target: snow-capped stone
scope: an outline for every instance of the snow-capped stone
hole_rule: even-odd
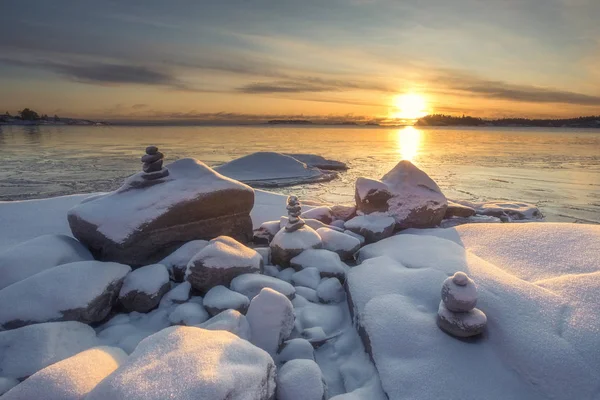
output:
[[[310,167],[315,167],[324,170],[344,170],[349,169],[345,163],[339,161],[327,159],[319,155],[299,153],[283,153],[294,158],[301,162],[306,164]]]
[[[447,206],[447,200],[436,183],[424,172],[407,160],[402,160],[390,171],[382,177],[380,181],[362,178],[357,179],[355,194],[357,208],[365,214],[380,213],[393,217],[396,222],[396,228],[402,229],[409,228],[426,228],[438,226],[444,217]]]
[[[190,299],[191,284],[186,281],[179,284],[172,289],[164,295],[160,302],[159,307],[162,308],[166,308],[171,306],[175,304],[180,304],[184,303]]]
[[[95,331],[87,325],[69,320],[68,322],[54,322],[31,325],[0,333],[0,373],[4,377],[22,380],[48,366],[99,344]]]
[[[298,295],[312,303],[318,303],[319,301],[316,290],[308,287],[301,286],[297,286],[295,287],[296,291],[296,297],[293,299],[295,300]],[[296,307],[296,304],[293,300],[294,307]]]
[[[136,269],[126,276],[119,294],[119,301],[128,312],[134,311],[142,313],[146,313],[158,306],[161,299],[170,289],[169,274],[165,266],[161,264],[155,264]]]
[[[190,282],[195,289],[205,293],[213,287],[220,285],[229,285],[234,278],[240,275],[248,273],[258,273],[262,272],[263,262],[261,255],[254,250],[247,247],[230,237],[225,236],[221,236],[210,241],[208,245],[193,257],[188,264],[185,279]]]
[[[305,225],[295,231],[289,232],[284,229],[282,229],[278,232],[270,243],[272,264],[287,267],[291,259],[306,249],[320,248],[322,245],[320,237],[315,230],[306,225]]]
[[[318,269],[314,267],[310,267],[294,273],[291,278],[291,283],[295,286],[302,286],[307,287],[312,289],[316,289],[320,282],[321,278],[320,273]]]
[[[249,305],[250,301],[246,296],[238,292],[231,290],[224,286],[220,285],[212,288],[205,294],[203,305],[211,316],[214,316],[228,309],[232,309],[244,314],[245,314]]]
[[[270,257],[270,253],[271,251],[269,247],[255,247],[254,250],[260,254],[263,260],[263,265],[269,265],[271,264]]]
[[[344,233],[353,237],[354,237],[359,240],[361,246],[363,246],[365,243],[366,242],[365,237],[357,233],[353,232],[349,230],[346,230],[342,233]]]
[[[280,279],[258,274],[245,274],[239,276],[232,280],[230,287],[230,289],[247,296],[250,300],[260,293],[263,288],[270,288],[280,293],[292,300],[295,295],[295,289],[291,284]]]
[[[291,278],[294,273],[297,271],[293,268],[289,267],[288,268],[282,269],[279,273],[277,277],[277,278],[286,282],[291,283]]]
[[[169,316],[169,321],[174,325],[182,325],[189,326],[201,324],[209,319],[209,314],[201,304],[188,302],[179,305],[173,310]]]
[[[316,290],[319,301],[323,303],[339,303],[345,300],[345,292],[340,282],[337,278],[327,278],[321,281]]]
[[[471,207],[464,205],[448,200],[448,206],[445,213],[444,219],[452,218],[457,217],[467,218],[475,215],[476,211]]]
[[[305,225],[311,228],[316,231],[317,230],[321,228],[327,228],[335,230],[342,232],[343,230],[342,228],[338,228],[334,226],[330,225],[328,225],[320,221],[315,219],[311,219],[307,218],[308,219],[303,219]],[[280,225],[282,229],[287,225],[288,221],[288,217],[284,216],[283,215],[280,219]]]
[[[463,338],[481,334],[485,329],[487,322],[487,317],[481,310],[474,308],[467,312],[454,312],[447,309],[443,301],[441,301],[438,310],[437,323],[440,328],[446,332],[454,336]]]
[[[339,229],[345,230],[345,221],[343,220],[338,219],[333,221],[329,225]]]
[[[370,215],[360,215],[353,218],[345,223],[346,229],[365,237],[365,243],[373,243],[391,236],[393,234],[396,223],[396,220],[392,217],[376,214]]]
[[[332,218],[335,220],[339,220],[346,221],[356,216],[357,207],[353,204],[354,205],[335,205],[331,206]]]
[[[289,336],[293,329],[295,320],[293,306],[289,299],[285,296],[278,292],[269,288],[261,289],[259,294],[252,299],[246,316],[251,330],[251,340],[253,344],[269,353],[274,358],[279,347]]]
[[[456,272],[453,276],[446,279],[442,285],[441,294],[442,300],[448,310],[455,312],[467,312],[475,308],[477,301],[477,290],[474,281],[469,278],[464,272]]]
[[[514,220],[532,220],[545,218],[536,206],[532,204],[517,202],[495,201],[494,202],[478,203],[471,203],[470,206],[473,206],[478,214],[497,217],[502,219],[506,217],[509,221]]]
[[[2,400],[18,400],[33,399],[56,400],[82,400],[99,383],[118,368],[127,358],[127,354],[120,349],[113,347],[102,346],[89,349],[51,365],[35,373],[3,396]]]
[[[280,271],[278,267],[273,265],[265,265],[263,268],[263,274],[269,276],[274,277],[278,277]]]
[[[1,396],[20,383],[18,379],[12,378],[0,377],[0,396]]]
[[[157,263],[164,265],[167,269],[172,280],[176,282],[182,282],[185,278],[185,273],[187,269],[187,265],[191,259],[207,245],[208,245],[208,241],[204,240],[194,240],[184,244],[172,253]]]
[[[216,167],[215,170],[221,174],[254,187],[278,187],[306,183],[321,182],[331,180],[337,177],[337,173],[324,171],[317,168],[310,168],[305,164],[292,157],[276,152],[256,152],[231,161]]]
[[[285,363],[279,370],[277,376],[277,400],[322,400],[327,398],[327,389],[320,369],[315,361],[303,359],[296,359]]]
[[[352,258],[355,252],[359,250],[361,244],[358,238],[329,228],[321,228],[317,230],[317,232],[321,238],[324,249],[332,251],[338,254],[342,260],[347,260]]]
[[[324,331],[322,327],[314,326],[316,327],[307,328],[301,331],[301,337],[307,340],[316,348],[323,344],[327,340],[327,336]]]
[[[330,207],[326,206],[319,206],[303,212],[301,215],[302,218],[307,219],[315,219],[323,223],[329,225],[332,221],[332,212]]]
[[[81,261],[57,266],[6,287],[0,291],[0,304],[5,305],[0,308],[0,330],[12,329],[36,323],[59,321],[79,321],[85,323],[90,323],[100,321],[106,317],[117,300],[124,278],[132,269],[128,266],[111,262],[87,261]]]
[[[282,229],[280,221],[267,221],[262,223],[259,228],[255,229],[253,233],[253,242],[256,244],[264,245],[262,244],[268,245],[272,240],[279,230]]]
[[[291,266],[299,271],[303,269],[314,267],[318,269],[322,278],[329,277],[336,277],[341,280],[344,280],[345,276],[345,266],[340,259],[339,255],[331,251],[323,249],[310,249],[303,252],[291,260]]]
[[[215,331],[192,327],[170,327],[144,339],[121,367],[105,379],[88,395],[87,400],[125,399],[132,400],[162,400],[175,397],[182,400],[204,399],[219,400],[241,400],[245,399],[270,400],[274,397],[275,385],[275,365],[270,356],[262,350],[226,331]]]
[[[242,339],[250,341],[251,337],[250,327],[248,322],[246,316],[235,310],[229,309],[218,314],[201,324],[196,326],[204,329],[213,330],[222,330],[230,332]]]
[[[299,338],[295,338],[287,341],[283,343],[281,350],[277,356],[277,360],[279,364],[284,364],[289,361],[297,359],[305,359],[315,361],[314,353],[314,349],[310,342],[305,339]]]
[[[249,214],[254,204],[254,191],[249,187],[219,174],[199,161],[192,159],[180,159],[166,166],[170,172],[169,176],[154,180],[145,180],[143,172],[129,177],[119,189],[83,202],[69,211],[68,218],[73,235],[88,247],[98,260],[117,261],[133,266],[140,266],[156,263],[184,243],[200,239],[208,240],[221,235],[228,235],[247,243],[252,237],[252,222]]]
[[[93,260],[93,256],[80,242],[66,235],[45,235],[32,239],[0,252],[0,289],[56,266],[73,262]]]

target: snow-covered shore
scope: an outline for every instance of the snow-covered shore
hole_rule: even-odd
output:
[[[0,289],[0,301],[7,305],[0,315],[0,393],[8,390],[3,399],[49,398],[74,399],[193,399],[200,393],[210,399],[418,399],[546,399],[597,398],[600,385],[600,297],[600,225],[529,222],[523,225],[499,222],[537,216],[526,204],[449,204],[436,187],[410,198],[411,210],[402,209],[403,190],[425,179],[410,165],[402,165],[385,179],[357,185],[357,206],[307,206],[278,194],[255,190],[250,214],[256,242],[245,245],[225,236],[190,242],[160,262],[130,271],[129,266],[94,258],[106,256],[89,243],[93,256],[75,240],[64,241],[64,250],[54,239],[74,235],[66,217],[72,210],[103,198],[103,194],[74,195],[47,199],[0,203],[0,273],[13,272],[16,282]],[[443,282],[458,271],[465,272],[477,285],[477,307],[488,317],[484,333],[465,340],[451,336],[435,326]],[[126,191],[129,199],[135,196],[136,185]],[[173,277],[174,267],[184,271],[184,276]],[[398,231],[408,220],[415,227]],[[138,229],[149,229],[154,222],[149,220]],[[256,245],[257,239],[266,239],[269,246]],[[137,220],[133,215],[125,215],[122,222]],[[343,262],[359,247],[354,260]],[[193,178],[192,169],[181,176]],[[130,204],[131,214],[141,211]]]

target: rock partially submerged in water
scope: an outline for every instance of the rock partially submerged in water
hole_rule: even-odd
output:
[[[317,168],[310,167],[294,158],[277,152],[256,152],[231,161],[222,165],[215,167],[216,171],[226,176],[254,187],[279,187],[300,184],[330,181],[338,176],[336,172],[324,171]]]
[[[231,236],[243,242],[252,240],[252,222],[249,214],[254,204],[254,192],[250,187],[221,175],[197,160],[191,159],[181,159],[168,165],[169,175],[160,179],[145,180],[140,173],[129,177],[121,188],[113,192],[83,202],[69,211],[68,218],[73,235],[88,247],[97,259],[120,262],[134,267],[155,263],[186,242],[201,239],[208,240],[221,235]]]

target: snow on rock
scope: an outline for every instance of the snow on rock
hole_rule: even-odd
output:
[[[305,299],[309,301],[309,302],[318,303],[319,301],[316,290],[308,287],[301,286],[297,286],[295,287],[296,291],[296,294],[301,296]]]
[[[362,246],[364,245],[366,241],[365,237],[357,233],[353,232],[349,230],[344,230],[343,234],[344,233],[353,237],[359,240],[360,244],[360,246]]]
[[[291,279],[292,275],[297,271],[293,268],[289,267],[280,271],[278,275],[277,276],[278,279],[291,283]]]
[[[332,222],[332,212],[330,207],[326,206],[319,206],[303,212],[300,216],[304,219],[314,219],[328,225]]]
[[[126,361],[128,355],[120,349],[112,347],[95,347],[53,364],[37,372],[16,387],[11,390],[2,397],[3,400],[18,400],[33,399],[56,400],[82,400],[99,383]]]
[[[100,321],[106,317],[117,300],[119,292],[125,277],[132,269],[128,266],[111,262],[87,261],[82,261],[58,266],[32,276],[0,290],[0,304],[11,305],[0,307],[0,330],[12,329],[36,323],[56,321],[77,321],[88,323]]]
[[[164,295],[159,304],[159,308],[169,307],[175,304],[180,304],[185,302],[189,300],[190,298],[191,285],[188,281],[181,283],[176,286]]]
[[[319,155],[298,153],[284,153],[284,154],[292,157],[301,162],[306,164],[310,167],[315,167],[320,169],[329,170],[344,170],[348,169],[347,165],[343,162],[327,159]]]
[[[43,271],[56,266],[73,262],[94,260],[92,254],[79,242],[71,237],[63,235],[50,234],[37,237],[0,252],[0,289],[22,280]]]
[[[258,274],[245,274],[239,276],[232,280],[230,287],[230,289],[242,294],[251,299],[257,295],[265,288],[270,288],[284,295],[289,299],[293,299],[295,295],[295,289],[291,284],[280,279]]]
[[[303,252],[291,260],[291,266],[299,271],[308,268],[316,268],[319,270],[321,277],[335,277],[343,281],[345,278],[345,265],[340,259],[339,255],[331,251],[323,249],[310,249]]]
[[[292,157],[276,152],[256,152],[231,161],[214,168],[218,173],[236,180],[250,185],[254,187],[279,187],[300,184],[329,181],[338,177],[337,173],[324,171],[317,168],[312,168]]]
[[[263,260],[260,254],[254,250],[249,248],[230,237],[225,236],[221,236],[210,241],[208,245],[193,257],[188,264],[185,279],[190,282],[195,289],[205,293],[213,287],[220,285],[229,285],[234,278],[240,275],[248,273],[258,273],[262,272],[263,266]]]
[[[333,226],[328,225],[316,219],[314,219],[306,218],[305,220],[304,218],[305,225],[311,228],[316,231],[318,229],[323,228],[327,228],[335,230],[339,230],[341,232],[342,230]],[[284,228],[287,225],[288,221],[288,217],[284,216],[283,215],[280,219],[280,228]]]
[[[544,216],[536,206],[532,204],[518,202],[496,201],[492,201],[475,203],[466,201],[457,201],[463,206],[473,208],[477,214],[496,217],[504,219],[508,222],[515,220],[539,220],[544,218]]]
[[[319,301],[326,303],[337,303],[341,302],[345,300],[345,292],[340,282],[337,278],[326,278],[319,284],[316,290]]]
[[[366,243],[373,243],[386,238],[392,235],[396,224],[396,220],[392,217],[376,214],[370,215],[360,215],[355,217],[350,220],[346,221],[345,226],[346,229],[364,237]]]
[[[203,240],[194,240],[184,244],[172,253],[157,263],[164,265],[167,269],[172,280],[176,282],[182,282],[185,278],[185,273],[187,269],[187,265],[191,259],[207,245],[209,241]]]
[[[270,248],[268,247],[255,247],[254,250],[261,255],[263,261],[263,265],[269,265],[271,264],[270,255]]]
[[[250,302],[247,296],[229,289],[224,286],[220,285],[212,288],[207,292],[204,298],[204,306],[210,315],[214,316],[228,309],[233,309],[245,315]]]
[[[96,258],[108,261],[116,261],[135,266],[148,265],[159,261],[184,243],[199,239],[211,239],[220,235],[229,235],[246,242],[252,238],[252,226],[249,214],[254,204],[254,192],[250,187],[221,175],[199,161],[187,158],[178,160],[166,166],[170,174],[160,179],[146,180],[143,172],[133,175],[117,190],[81,203],[69,211],[68,220],[74,236],[89,247]]]
[[[263,274],[269,276],[274,277],[278,277],[280,271],[278,267],[273,265],[265,265],[263,268]]]
[[[362,178],[357,179],[355,194],[357,207],[362,213],[369,214],[374,212],[383,213],[394,218],[396,222],[396,227],[401,229],[410,228],[427,228],[439,225],[444,217],[447,206],[447,200],[436,183],[424,172],[407,160],[402,160],[390,171],[382,177],[380,181]]]
[[[448,219],[444,219],[440,224],[440,228],[449,228],[464,224],[483,223],[501,223],[502,221],[501,219],[496,217],[483,215],[475,215],[468,217],[453,217]]]
[[[7,392],[11,389],[19,384],[19,380],[12,378],[0,377],[0,396]]]
[[[277,362],[280,364],[284,364],[289,361],[299,359],[315,360],[314,351],[312,344],[305,339],[299,338],[295,338],[287,341],[283,344],[281,349],[277,356]]]
[[[474,208],[449,200],[448,201],[448,206],[444,218],[445,219],[456,217],[467,218],[472,216],[476,214],[476,212]]]
[[[172,327],[163,330],[143,340],[120,368],[104,380],[88,395],[87,400],[123,399],[134,400],[163,400],[169,398],[184,400],[207,399],[216,400],[241,400],[245,399],[268,400],[274,398],[275,386],[275,365],[270,356],[262,350],[228,332],[207,330],[195,327]]]
[[[281,229],[274,237],[270,244],[271,252],[271,258],[274,265],[285,267],[289,266],[290,260],[305,250],[309,249],[322,248],[322,243],[320,237],[315,230],[306,225],[290,233],[284,229],[286,228]]]
[[[158,306],[161,299],[170,289],[169,274],[165,266],[161,264],[153,264],[135,270],[128,274],[125,278],[119,294],[119,301],[127,311],[134,311],[146,313]]]
[[[250,341],[251,339],[251,335],[250,326],[246,317],[246,316],[237,311],[232,309],[228,309],[220,313],[201,324],[196,326],[204,329],[213,330],[222,330],[230,332],[234,334],[242,339]]]
[[[356,251],[360,248],[361,244],[360,240],[353,236],[328,228],[318,228],[317,232],[321,238],[324,249],[332,251],[338,254],[342,260],[346,260],[351,259]]]
[[[345,226],[345,221],[343,220],[338,220],[340,219],[336,220],[335,220],[330,223],[330,226],[340,229],[343,231],[345,229],[344,224]]]
[[[356,215],[357,208],[355,204],[350,205],[334,205],[330,207],[333,219],[336,220],[346,221],[352,218]]]
[[[261,224],[259,228],[254,230],[253,235],[253,243],[263,245],[268,245],[272,240],[275,235],[281,228],[280,221],[266,221]]]
[[[209,315],[203,306],[197,303],[189,302],[178,305],[169,316],[169,321],[174,325],[184,325],[188,326],[197,325],[202,323],[209,319]]]
[[[314,267],[310,267],[294,273],[291,278],[291,283],[295,286],[302,286],[306,287],[317,290],[316,289],[320,282],[321,278],[320,273],[318,269]]]
[[[87,325],[77,322],[70,321],[66,322],[55,322],[38,324],[27,326],[10,331],[0,332],[0,372],[3,377],[19,379],[21,380],[52,364],[72,356],[82,351],[98,345],[98,340],[93,329]]]
[[[264,350],[274,358],[279,347],[290,335],[294,327],[294,318],[295,320],[293,305],[287,297],[276,291],[269,288],[261,289],[259,294],[252,299],[246,316],[251,329],[251,340],[253,344]]]
[[[326,385],[323,379],[321,371],[316,362],[312,360],[300,359],[291,360],[283,365],[279,370],[277,376],[277,396],[278,400],[323,400],[327,398],[327,394]]]

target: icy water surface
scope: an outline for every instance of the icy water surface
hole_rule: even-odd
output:
[[[353,202],[354,180],[360,176],[379,178],[401,159],[409,159],[435,179],[448,197],[475,201],[496,199],[530,202],[538,205],[550,221],[600,222],[600,130],[487,128],[407,128],[292,126],[181,127],[97,127],[93,126],[35,127],[0,126],[0,200],[28,199],[86,192],[105,191],[118,187],[123,178],[141,169],[140,158],[147,144],[156,144],[166,155],[166,163],[184,157],[193,157],[213,166],[252,152],[267,151],[314,153],[345,162],[350,166],[350,170],[342,173],[340,179],[327,183],[277,189],[283,193],[294,193],[302,197],[329,202]]]

